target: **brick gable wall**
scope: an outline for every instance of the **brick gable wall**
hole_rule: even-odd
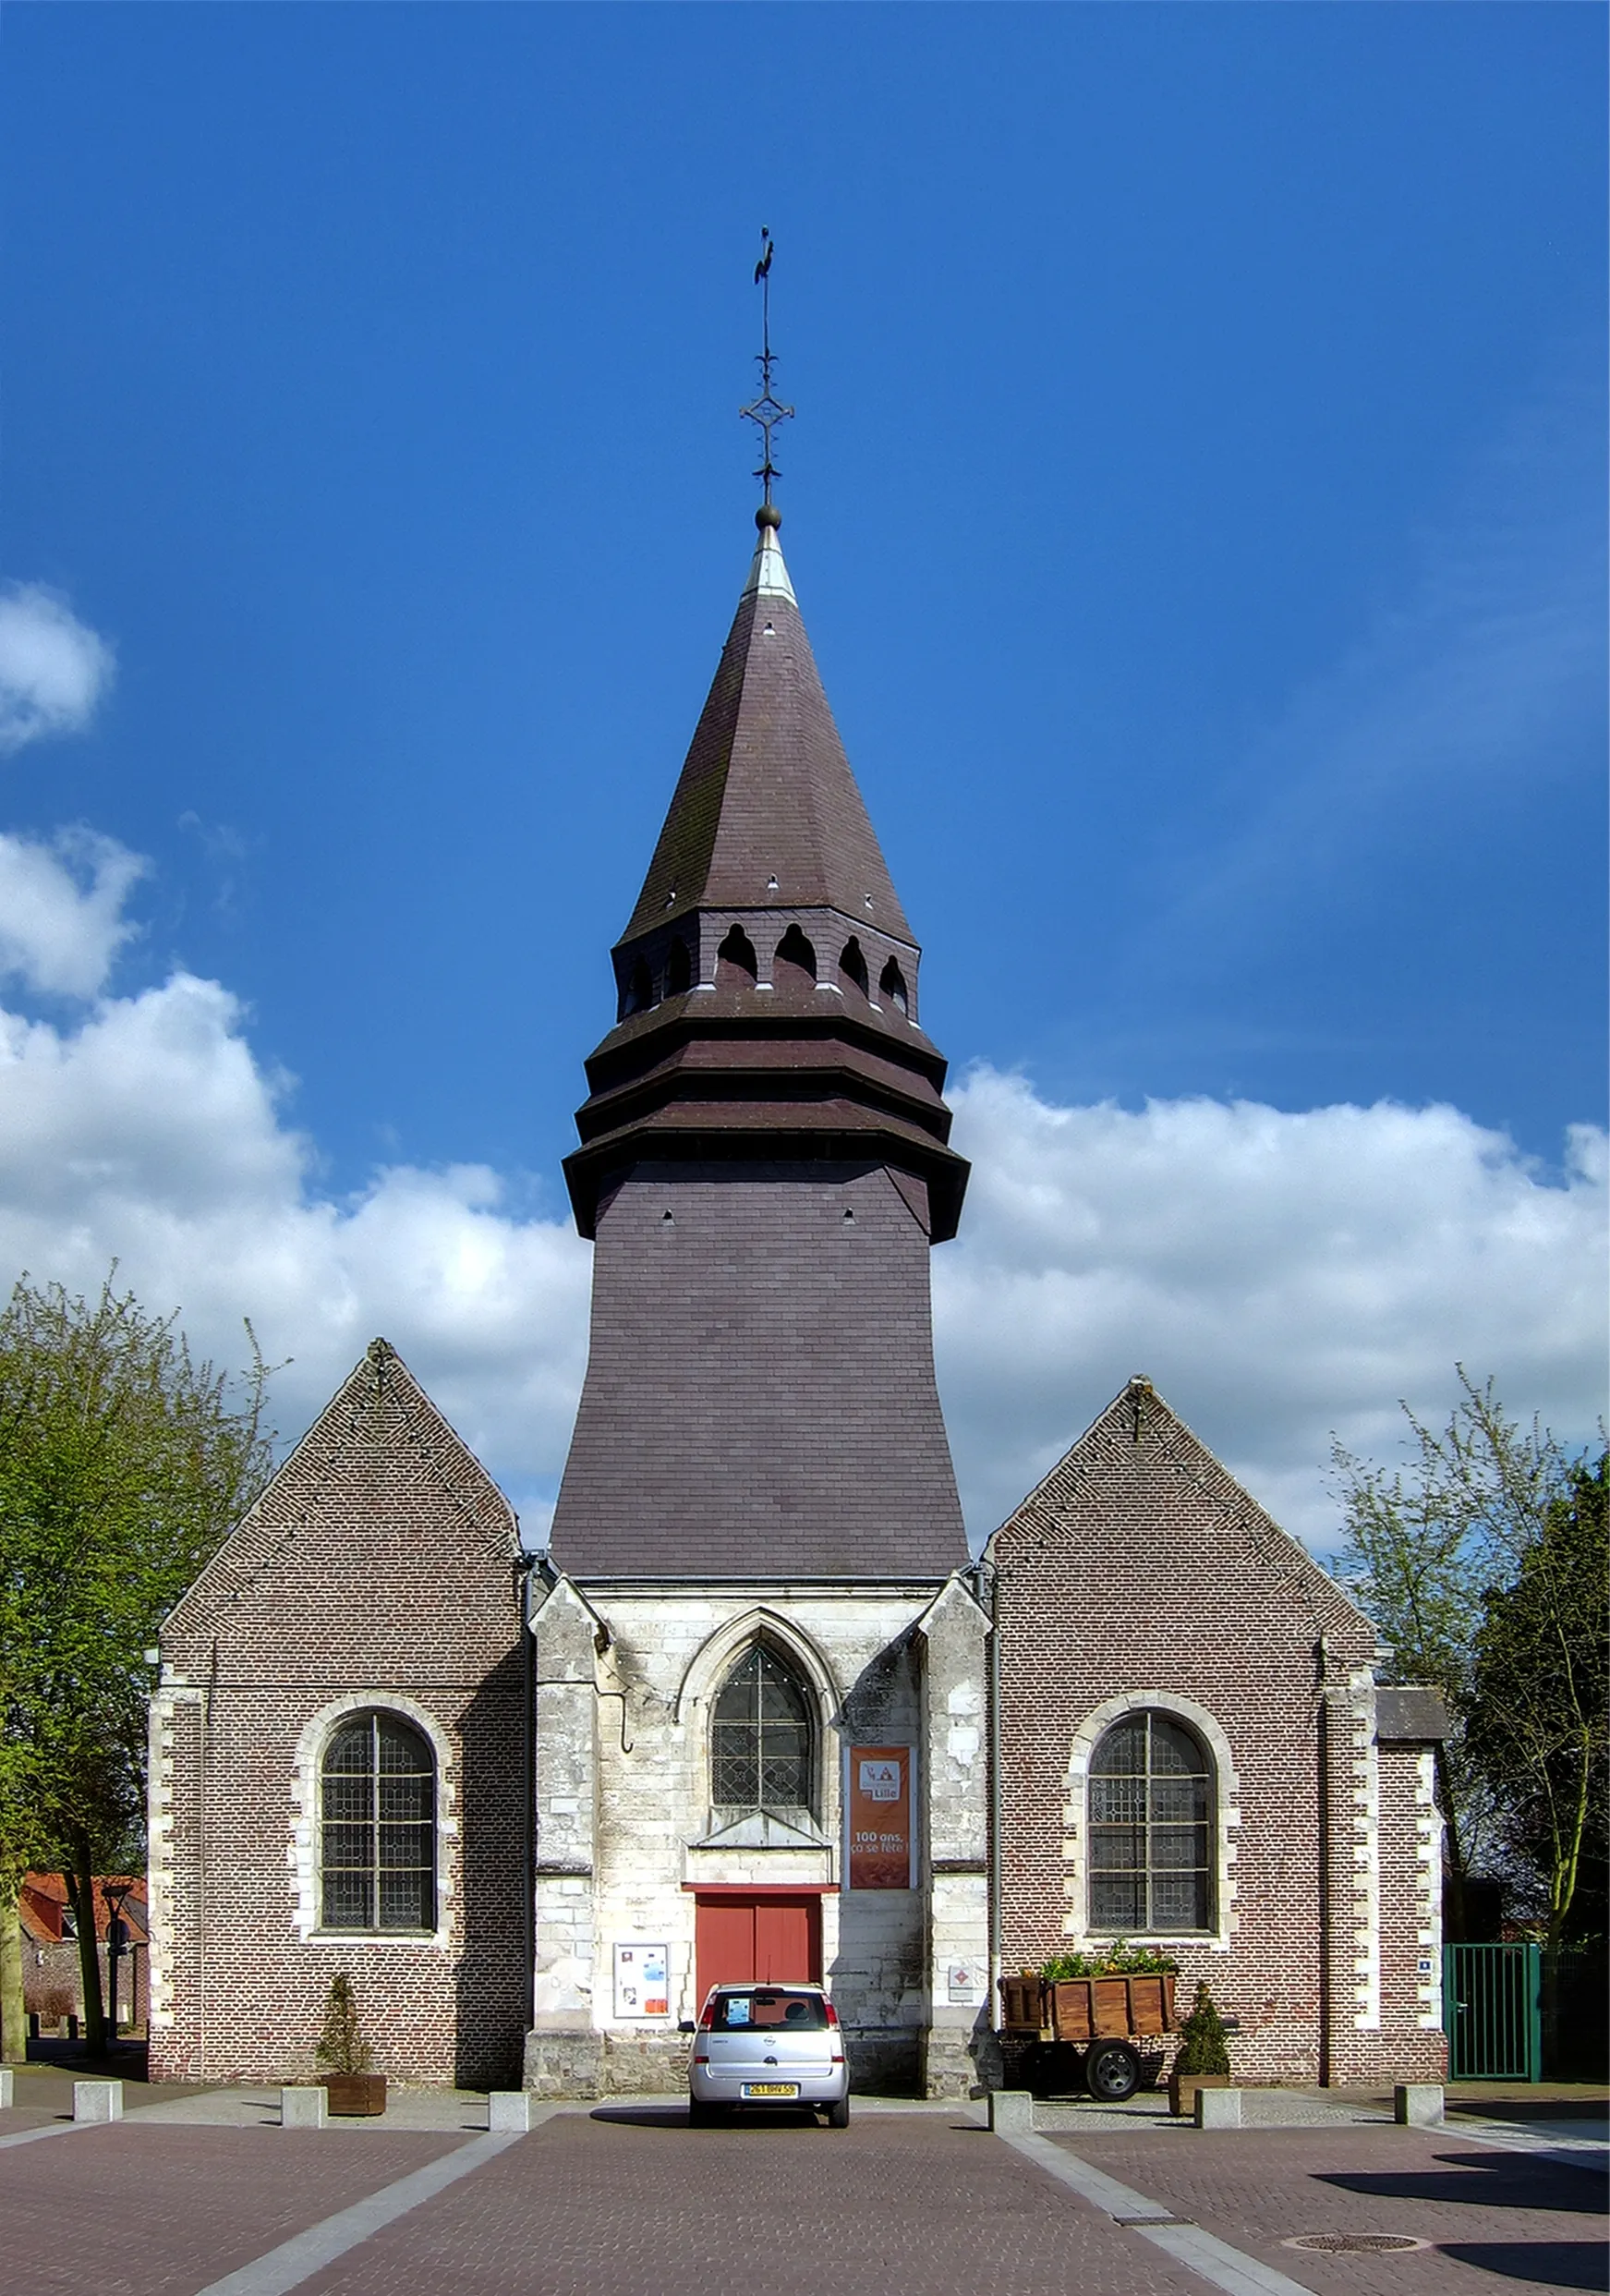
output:
[[[528,1972],[526,1691],[517,1532],[507,1504],[390,1350],[377,1342],[167,1622],[152,1718],[151,1839],[152,1916],[151,2064],[154,2077],[281,2078],[309,2071],[331,1975],[348,1971],[379,2069],[401,2078],[483,2083],[517,2077]],[[316,1844],[319,1764],[328,1730],[342,1714],[373,1705],[406,1715],[438,1750],[437,1929],[430,1937],[326,1939],[320,1935]]]
[[[1443,2051],[1418,1968],[1434,1919],[1434,1864],[1414,1751],[1377,1748],[1374,1733],[1373,1627],[1301,1549],[1267,1517],[1144,1383],[1132,1383],[994,1538],[1000,1676],[1002,1964],[1009,1972],[1087,1945],[1085,1763],[1102,1726],[1127,1705],[1174,1708],[1212,1747],[1219,1771],[1213,1933],[1176,1941],[1184,1997],[1200,1975],[1242,2028],[1231,2061],[1249,2079],[1439,2078]]]

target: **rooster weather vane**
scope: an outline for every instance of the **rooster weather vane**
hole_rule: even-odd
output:
[[[773,354],[769,343],[769,277],[775,249],[769,228],[761,226],[762,254],[755,268],[754,280],[762,289],[763,348],[757,360],[761,371],[762,393],[752,402],[740,408],[741,417],[755,422],[763,439],[763,459],[754,475],[763,482],[763,509],[772,508],[772,481],[781,475],[772,459],[772,432],[778,424],[793,417],[795,409],[776,398],[772,386]]]

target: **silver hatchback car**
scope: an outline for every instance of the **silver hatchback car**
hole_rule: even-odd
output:
[[[708,1996],[694,2035],[690,2076],[689,2119],[696,2123],[710,2121],[741,2107],[806,2108],[821,2113],[828,2126],[843,2129],[849,2121],[848,2071],[838,2016],[823,1987],[812,1984],[756,1984],[716,1986]]]

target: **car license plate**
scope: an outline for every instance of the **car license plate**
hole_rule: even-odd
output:
[[[769,2083],[750,2083],[743,2084],[742,2094],[746,2098],[796,2098],[799,2092],[799,2084],[794,2083],[773,2082]]]

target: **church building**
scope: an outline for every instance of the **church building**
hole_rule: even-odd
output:
[[[331,1977],[346,1971],[380,2069],[399,2079],[527,2087],[551,2097],[679,2090],[688,2046],[677,2030],[719,1979],[822,1979],[835,1997],[855,2086],[946,2097],[999,2079],[999,1974],[1125,1937],[1165,1946],[1237,2016],[1249,2078],[1435,2078],[1442,2048],[1437,1974],[1439,1829],[1430,1791],[1431,1702],[1375,1687],[1374,1629],[1138,1379],[972,1559],[934,1379],[928,1254],[957,1233],[968,1169],[950,1147],[944,1061],[921,1024],[920,954],[828,708],[767,501],[746,583],[635,908],[613,954],[614,1020],[592,1056],[566,1182],[594,1262],[588,1367],[546,1553],[526,1553],[509,1505],[385,1342],[377,1341],[166,1622],[151,1718],[151,2060],[153,2078],[291,2078],[309,2072]]]

